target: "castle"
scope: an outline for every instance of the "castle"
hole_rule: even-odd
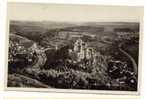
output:
[[[80,39],[76,40],[76,42],[74,44],[73,50],[70,52],[74,51],[72,52],[76,54],[77,62],[86,61],[88,61],[86,62],[90,65],[93,65],[94,64],[96,60],[96,56],[99,54],[97,53],[96,52],[93,48],[88,46],[88,44],[83,41],[81,40],[83,39],[78,38]]]

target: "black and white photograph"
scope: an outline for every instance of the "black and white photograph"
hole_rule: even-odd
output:
[[[86,5],[57,4],[13,3],[8,3],[7,42],[6,77],[5,86],[6,84],[6,90],[18,90],[31,91],[31,89],[34,91],[44,91],[55,90],[59,92],[69,92],[71,91],[80,93],[85,91],[89,93],[109,92],[112,94],[116,92],[126,94],[129,92],[132,93],[137,93],[140,89],[140,56],[140,44],[142,24],[141,23],[143,14],[142,13],[143,7],[127,6],[108,6]]]

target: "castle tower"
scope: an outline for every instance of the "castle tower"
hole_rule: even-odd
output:
[[[79,57],[81,60],[86,58],[86,56],[87,44],[84,42],[82,42],[80,51],[79,56]]]
[[[74,47],[74,52],[80,52],[81,48],[82,41],[83,40],[79,39],[75,42]]]
[[[55,49],[58,50],[58,45],[57,46],[56,44]]]

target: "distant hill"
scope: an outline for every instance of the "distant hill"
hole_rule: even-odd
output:
[[[134,31],[139,31],[139,22],[87,22],[82,25],[87,26],[96,26],[110,28],[128,28],[133,30]]]
[[[63,22],[55,22],[49,21],[51,22],[45,21],[38,22],[28,21],[10,21],[10,33],[15,33],[15,34],[23,36],[28,38],[32,40],[40,40],[40,38],[43,34],[47,33],[48,34],[54,32],[52,31],[57,29],[69,27],[75,26],[77,25]]]
[[[81,22],[76,23],[62,22],[44,21],[39,21],[35,22],[31,21],[17,21],[13,20],[15,21],[10,21],[10,33],[13,33],[22,36],[26,37],[31,40],[38,42],[40,42],[43,38],[50,39],[55,38],[53,37],[57,36],[57,33],[61,31],[76,31],[82,33],[95,34],[99,37],[106,35],[113,36],[115,36],[114,29],[119,28],[128,28],[133,31],[139,31],[139,23],[131,22],[84,22],[86,23]]]
[[[124,28],[129,28],[134,30],[139,28],[139,23],[137,22],[84,22],[84,23],[82,22],[78,23],[80,22],[76,23],[63,22],[47,21],[35,21],[37,22],[33,21],[10,21],[10,25],[13,26],[18,26],[20,29],[20,27],[24,29],[22,30],[29,31],[39,31],[44,29],[45,30],[57,29],[61,29],[70,27],[74,27],[78,26],[78,28],[81,27],[85,27],[87,26],[91,28],[92,27],[100,27],[98,28],[102,27],[119,28],[117,27]],[[88,29],[87,27],[86,29]]]
[[[47,30],[54,29],[58,29],[62,28],[75,26],[77,24],[73,24],[65,22],[60,22],[46,21],[35,21],[37,22],[33,21],[10,21],[10,25],[13,26],[19,26],[17,27],[21,28],[19,27],[24,28],[22,29],[26,31],[24,32],[29,31],[27,32],[34,31],[38,31],[38,32],[42,30],[44,31]]]

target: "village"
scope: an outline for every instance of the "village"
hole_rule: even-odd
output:
[[[19,32],[15,31],[10,34],[9,49],[9,74],[12,75],[16,73],[25,76],[36,79],[42,83],[50,86],[54,88],[59,88],[60,86],[63,88],[76,88],[97,89],[101,89],[105,88],[109,90],[113,88],[116,90],[129,90],[123,88],[127,86],[134,89],[128,89],[131,90],[135,90],[137,82],[137,65],[135,61],[132,56],[132,54],[127,51],[125,47],[125,42],[131,41],[137,41],[138,37],[138,31],[130,30],[118,27],[106,26],[90,27],[92,26],[81,26],[79,27],[71,27],[60,29],[49,30],[45,33],[33,35],[33,37],[22,31],[21,34]],[[40,39],[35,39],[35,37],[38,38]]]

